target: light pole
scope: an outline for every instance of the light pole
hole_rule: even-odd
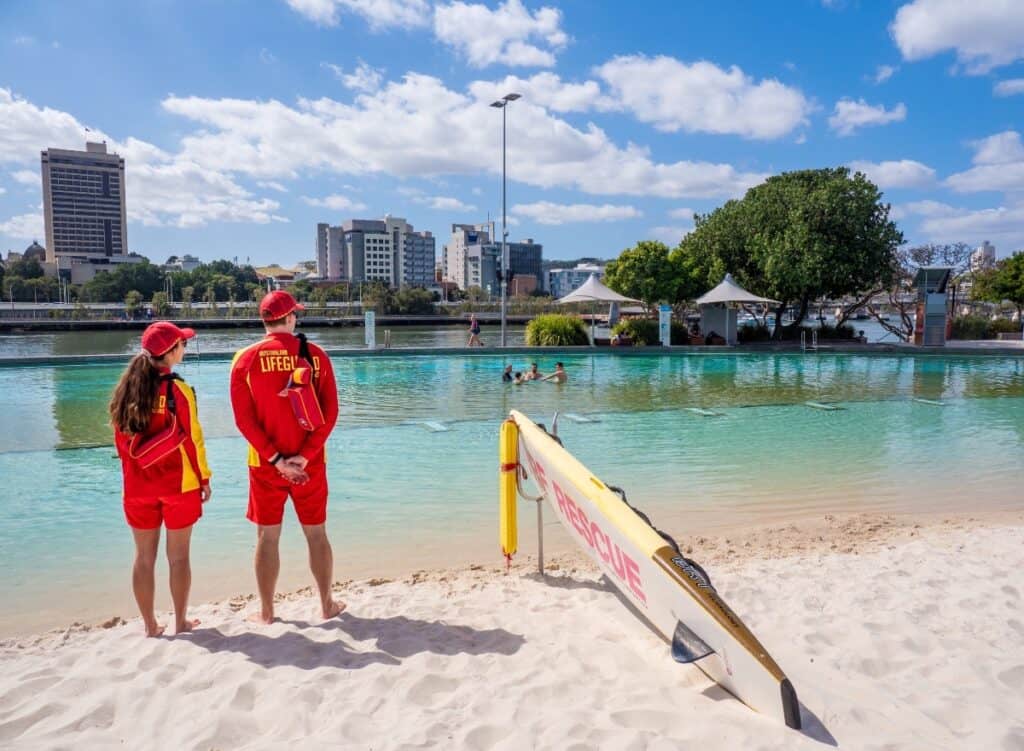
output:
[[[501,256],[501,347],[507,347],[507,327],[506,322],[508,269],[507,242],[506,186],[506,111],[509,103],[522,97],[518,93],[510,93],[490,105],[502,110],[502,233]]]

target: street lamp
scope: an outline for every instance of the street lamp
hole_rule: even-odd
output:
[[[502,234],[501,257],[501,345],[504,349],[507,345],[507,331],[506,320],[508,265],[507,244],[506,189],[506,110],[509,103],[522,97],[518,93],[510,93],[489,105],[502,110]]]

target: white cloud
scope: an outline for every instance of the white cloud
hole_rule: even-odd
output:
[[[429,208],[434,210],[456,212],[467,212],[476,211],[477,207],[474,205],[465,203],[458,199],[453,197],[435,196],[414,198],[414,202],[425,205]]]
[[[771,139],[783,136],[807,121],[812,105],[798,89],[787,86],[772,78],[756,82],[735,65],[727,71],[707,61],[688,63],[666,56],[652,58],[636,55],[614,58],[596,69],[595,73],[610,86],[612,99],[631,112],[642,122],[652,123],[657,130],[736,134],[751,138]]]
[[[428,25],[430,17],[430,8],[426,0],[287,0],[288,4],[297,12],[320,25],[335,26],[339,24],[342,11],[361,16],[375,31],[391,27],[410,28],[420,27]]]
[[[30,46],[35,44],[36,40],[33,36],[29,35],[17,35],[13,40],[13,44],[20,46]]]
[[[470,65],[480,68],[497,63],[513,66],[551,67],[555,62],[555,53],[567,45],[568,37],[561,27],[562,13],[554,7],[543,7],[531,14],[519,0],[505,0],[493,11],[483,4],[471,4],[458,1],[437,6],[434,15],[434,32],[436,37],[464,56]]]
[[[920,223],[918,231],[928,239],[937,242],[965,241],[971,243],[986,239],[1010,251],[1024,248],[1024,204],[1020,202],[988,209],[970,209],[954,207],[936,202],[922,202],[930,204],[917,212],[924,217]]]
[[[243,172],[264,179],[297,176],[300,171],[321,169],[351,175],[380,173],[398,176],[478,175],[482,169],[500,172],[501,130],[496,111],[484,102],[446,88],[438,78],[410,72],[401,82],[389,82],[372,96],[359,95],[351,105],[326,98],[315,100],[300,99],[295,108],[273,101],[169,97],[163,101],[164,110],[198,122],[203,129],[183,138],[184,155],[212,169]],[[633,143],[621,148],[593,123],[581,131],[533,103],[519,100],[517,117],[510,123],[508,143],[509,178],[542,188],[567,187],[598,195],[646,195],[672,198],[737,196],[764,179],[765,174],[740,172],[730,165],[688,161],[661,163],[653,162],[647,149]]]
[[[948,50],[955,50],[958,60],[969,74],[980,74],[1024,58],[1024,5],[1018,0],[914,0],[899,9],[890,27],[890,32],[905,60],[921,60]]]
[[[993,91],[996,96],[1007,97],[1020,94],[1024,94],[1024,78],[1003,80],[995,84]]]
[[[650,237],[671,246],[678,244],[686,235],[693,231],[693,226],[656,226],[648,230]]]
[[[312,206],[327,208],[336,211],[360,211],[368,208],[365,204],[351,199],[343,195],[338,194],[334,194],[321,198],[314,198],[303,196],[302,201]]]
[[[127,203],[129,219],[148,225],[201,226],[212,221],[231,221],[265,223],[271,221],[271,212],[280,206],[276,201],[255,198],[224,172],[200,164],[185,154],[170,154],[151,144],[130,137],[119,142],[93,127],[88,135],[91,140],[106,140],[110,150],[118,153],[126,159]],[[38,163],[40,151],[48,147],[81,149],[86,136],[85,126],[68,113],[38,106],[0,87],[0,163],[23,164]],[[39,176],[29,170],[17,170],[15,179],[27,185],[39,183]]]
[[[877,84],[883,83],[891,78],[897,70],[897,66],[885,65],[879,65],[873,78],[874,82]]]
[[[690,221],[694,220],[695,212],[692,208],[681,208],[673,209],[668,212],[668,216],[675,219],[681,219]]]
[[[600,85],[596,81],[589,80],[579,83],[564,82],[557,74],[550,72],[540,72],[529,78],[524,79],[511,75],[500,81],[475,81],[470,84],[469,90],[478,101],[494,101],[509,93],[520,93],[525,100],[556,112],[582,112],[592,110],[608,110],[617,108],[617,104],[601,93]]]
[[[44,231],[42,211],[39,212],[14,216],[6,221],[0,223],[0,234],[14,239],[37,240],[44,237]]]
[[[898,104],[890,110],[886,110],[884,105],[869,105],[863,98],[857,101],[847,98],[843,98],[836,103],[834,111],[829,120],[830,127],[842,136],[848,136],[859,128],[871,126],[877,126],[905,120],[907,110],[903,103]]]
[[[975,166],[968,170],[950,176],[945,182],[947,186],[960,193],[988,191],[1024,191],[1024,144],[1019,133],[1015,131],[1006,131],[971,143],[976,152],[972,160]]]
[[[262,63],[269,65],[275,64],[277,61],[277,57],[266,48],[261,48],[259,54],[259,58]]]
[[[257,185],[263,188],[273,190],[284,193],[288,192],[288,190],[285,186],[278,182],[272,181],[258,181]]]
[[[512,213],[544,225],[557,225],[582,222],[608,222],[632,219],[642,216],[642,212],[632,206],[624,205],[560,204],[544,201],[512,206]]]
[[[1020,94],[1024,94],[1024,78],[1018,78],[1016,79],[1009,79],[998,82],[994,85],[993,90],[994,95],[1001,97],[1007,97]]]
[[[12,171],[11,175],[15,181],[23,185],[34,187],[41,187],[41,175],[37,172],[27,169]]]
[[[347,88],[367,93],[371,93],[379,89],[385,71],[373,67],[360,59],[354,72],[350,74],[345,72],[341,66],[324,62],[320,66],[330,69],[336,78],[344,84]]]
[[[930,186],[935,181],[935,170],[917,161],[904,159],[896,161],[885,161],[876,163],[865,161],[854,161],[849,164],[850,170],[862,172],[880,188],[920,188]]]
[[[6,193],[6,188],[0,186],[0,195],[2,195]]]

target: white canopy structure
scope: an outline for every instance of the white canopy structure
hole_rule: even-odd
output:
[[[696,300],[696,304],[701,307],[702,319],[702,330],[707,334],[718,326],[724,329],[724,338],[728,344],[736,344],[736,311],[730,305],[745,304],[778,304],[778,301],[756,295],[744,289],[727,273],[720,284]]]
[[[591,274],[585,283],[572,292],[556,301],[559,304],[566,304],[583,302],[636,303],[641,301],[626,297],[609,288],[597,279],[596,275]],[[591,343],[594,344],[594,315],[591,314]]]

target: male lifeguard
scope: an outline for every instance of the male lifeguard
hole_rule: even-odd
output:
[[[285,502],[290,495],[308,544],[310,566],[319,592],[322,618],[333,618],[345,608],[331,597],[333,553],[325,528],[328,491],[324,446],[338,419],[337,391],[332,366],[325,352],[315,344],[307,343],[310,363],[299,356],[302,339],[294,333],[297,323],[297,312],[305,309],[287,292],[277,291],[266,294],[258,307],[267,334],[263,340],[237,352],[231,367],[230,394],[236,424],[249,444],[249,500],[247,518],[257,525],[258,534],[255,555],[255,569],[262,609],[251,618],[266,625],[274,621],[274,594],[280,567],[279,542]],[[312,384],[323,415],[323,424],[309,431],[300,424],[285,393],[296,368],[312,368]]]

